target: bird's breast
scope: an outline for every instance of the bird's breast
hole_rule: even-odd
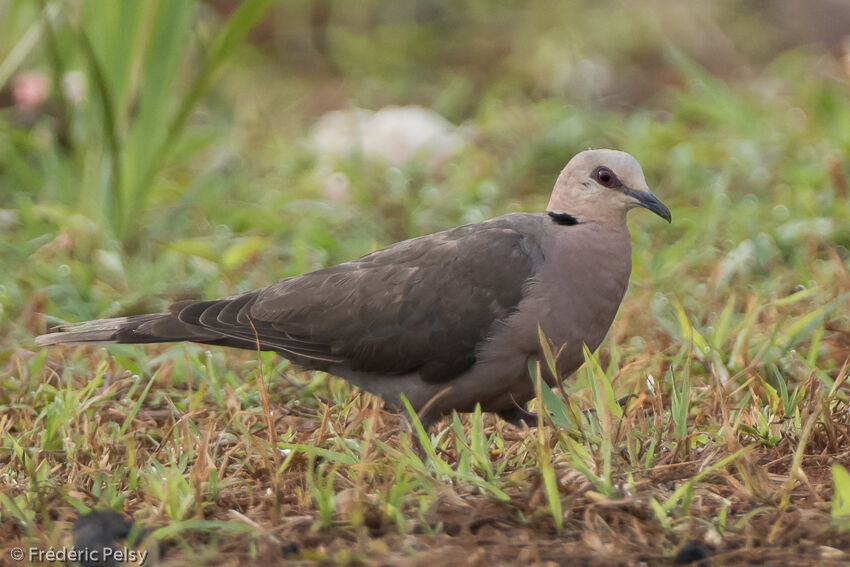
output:
[[[535,283],[538,300],[535,311],[541,328],[556,350],[561,349],[559,360],[559,372],[566,374],[573,372],[582,362],[582,345],[586,344],[591,350],[595,350],[603,340],[614,319],[627,287],[631,269],[631,250],[628,232],[606,230],[596,227],[579,225],[568,229],[576,229],[576,235],[565,234],[563,238],[556,239],[546,256],[546,261]]]

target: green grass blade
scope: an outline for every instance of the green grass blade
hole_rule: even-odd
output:
[[[689,479],[675,490],[671,496],[662,504],[662,509],[669,514],[680,500],[684,500],[688,494],[690,494],[697,483],[707,476],[718,470],[724,468],[738,459],[750,450],[747,446],[721,459],[709,467],[701,471]]]
[[[416,412],[405,395],[401,394],[400,398],[412,424],[415,434],[422,448],[439,473],[444,474],[451,474],[451,467],[441,458],[437,454],[434,446],[428,434],[424,428]]]
[[[167,152],[183,129],[191,113],[211,83],[216,72],[227,57],[229,57],[251,28],[256,24],[271,5],[274,0],[246,0],[241,3],[225,25],[220,31],[207,50],[207,55],[201,69],[192,84],[187,94],[182,100],[178,109],[168,128],[167,136],[162,151]]]
[[[132,423],[145,400],[160,371],[156,370],[151,377],[132,409],[123,422],[119,432],[119,436],[123,436]]]
[[[845,531],[850,530],[850,472],[845,468],[838,464],[833,464],[831,468],[831,473],[833,485],[833,495],[831,505],[831,514],[833,522],[838,529]]]

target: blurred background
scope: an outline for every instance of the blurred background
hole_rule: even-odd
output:
[[[673,209],[672,227],[649,215],[633,214],[635,269],[631,295],[614,335],[636,349],[679,332],[673,302],[694,320],[711,323],[731,295],[735,312],[744,313],[746,300],[765,301],[809,289],[807,310],[826,303],[850,287],[850,217],[846,158],[850,143],[850,4],[837,0],[800,2],[546,1],[427,0],[346,2],[330,0],[232,0],[145,2],[0,0],[0,350],[6,355],[52,323],[159,310],[175,298],[228,295],[362,255],[395,241],[515,211],[542,211],[558,172],[574,152],[607,146],[631,152],[642,163],[651,188]],[[849,345],[847,315],[838,308],[826,328],[838,364]]]

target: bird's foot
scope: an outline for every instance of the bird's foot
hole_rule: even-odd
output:
[[[522,428],[524,424],[529,427],[535,427],[538,423],[538,416],[536,413],[528,411],[525,406],[518,406],[497,413],[505,421],[517,427]]]

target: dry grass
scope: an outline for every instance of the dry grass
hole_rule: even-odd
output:
[[[693,349],[658,332],[637,357],[625,357],[611,342],[601,351],[606,370],[593,358],[564,396],[551,398],[552,420],[541,429],[521,430],[479,413],[445,421],[425,443],[424,458],[413,449],[398,415],[383,410],[380,401],[325,376],[299,373],[271,357],[220,351],[210,353],[193,346],[139,350],[117,346],[114,359],[103,349],[19,351],[7,362],[3,380],[5,413],[0,417],[4,559],[12,546],[69,546],[70,522],[89,507],[121,510],[151,533],[143,544],[165,565],[227,565],[259,560],[266,564],[463,565],[511,564],[640,565],[671,564],[684,547],[718,565],[843,564],[850,544],[847,520],[833,513],[832,465],[850,466],[850,420],[845,393],[846,366],[832,375],[832,389],[811,374],[784,397],[768,383],[758,360],[740,359],[741,370],[724,379],[714,364],[704,373]],[[633,318],[640,319],[639,296],[629,298],[612,335],[624,343]],[[846,332],[825,331],[830,356],[841,357]],[[632,394],[614,407],[599,393],[609,383],[611,395]],[[685,392],[687,409],[681,413],[674,389]],[[733,327],[727,342],[733,346],[745,329]],[[574,419],[560,424],[559,412]],[[760,326],[749,331],[757,343]],[[690,387],[680,390],[687,374]]]

